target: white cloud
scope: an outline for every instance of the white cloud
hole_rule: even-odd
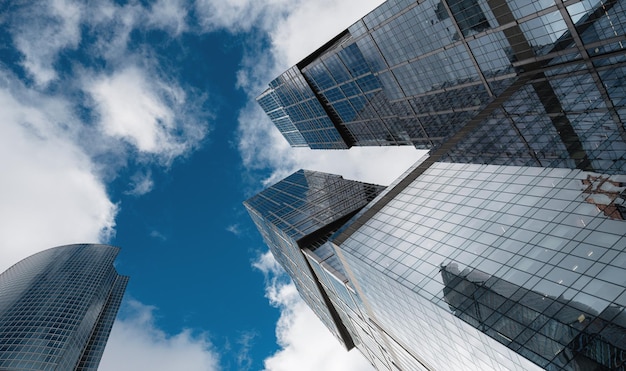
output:
[[[74,143],[71,132],[66,129],[75,119],[66,113],[70,110],[62,100],[46,98],[24,90],[2,75],[0,79],[0,102],[3,112],[0,122],[0,174],[4,174],[0,183],[0,252],[0,271],[34,253],[58,245],[80,242],[106,241],[114,229],[117,206],[111,202],[90,158]]]
[[[237,224],[232,224],[226,227],[226,230],[231,233],[237,236],[241,235],[241,232],[240,225],[236,223]]]
[[[175,37],[189,29],[187,22],[189,3],[185,0],[158,0],[148,6],[143,6],[139,1],[131,1],[123,5],[109,0],[104,0],[86,4],[82,1],[68,0],[41,0],[26,2],[15,6],[16,10],[7,24],[17,48],[24,57],[21,64],[39,88],[45,88],[49,83],[58,79],[58,72],[55,68],[59,53],[66,49],[77,49],[82,41],[82,26],[90,28],[95,39],[82,47],[95,57],[102,57],[115,64],[124,62],[129,56],[127,46],[131,33],[134,29],[151,30],[162,30]]]
[[[414,148],[409,146],[402,147],[356,147],[346,151],[315,151],[312,156],[311,151],[304,149],[298,149],[290,153],[298,168],[302,168],[343,175],[347,179],[369,182],[384,185],[388,185],[397,178],[426,153],[423,151],[418,151]],[[283,178],[291,173],[292,169],[277,167],[280,171],[276,171],[271,178],[266,181],[268,185]]]
[[[189,2],[185,0],[159,0],[147,5],[134,0],[121,5],[111,0],[98,1],[91,4],[73,0],[41,0],[20,3],[3,20],[15,43],[17,49],[23,56],[20,63],[34,82],[32,89],[46,92],[51,82],[58,81],[60,75],[65,79],[56,91],[77,97],[86,92],[99,119],[100,133],[80,122],[72,128],[84,132],[79,144],[91,155],[114,154],[121,167],[126,164],[125,160],[138,152],[144,164],[157,159],[161,165],[169,166],[173,159],[187,154],[197,147],[208,131],[207,115],[202,112],[204,94],[188,94],[188,87],[180,87],[160,66],[152,50],[144,45],[129,48],[130,33],[134,30],[162,30],[175,37],[188,29],[187,21]],[[61,52],[79,48],[87,60],[107,61],[89,66],[83,61],[74,58],[70,67],[57,65]],[[96,164],[100,172],[111,172],[108,168]],[[104,73],[95,66],[106,66]],[[83,30],[89,35],[85,39]],[[150,184],[146,182],[141,185],[145,187]]]
[[[282,64],[293,65],[355,22],[377,6],[384,2],[384,0],[347,0],[342,1],[332,0],[318,0],[314,1],[300,1],[297,6],[293,7],[288,16],[281,19],[273,25],[269,31],[272,39],[273,51],[276,57]]]
[[[299,2],[291,0],[197,0],[195,5],[199,20],[206,31],[211,31],[220,28],[225,28],[231,31],[244,31],[249,29],[254,26],[258,26],[258,22],[269,22],[277,16],[277,14],[288,12],[289,9]]]
[[[224,28],[233,32],[244,31],[256,28],[270,33],[275,43],[283,50],[296,50],[302,47],[309,53],[313,50],[308,48],[312,45],[323,43],[383,2],[383,0],[349,0],[345,1],[329,0],[317,0],[313,1],[297,0],[196,0],[196,10],[199,20],[207,31]],[[298,61],[287,60],[292,64]],[[284,47],[279,45],[289,45]]]
[[[139,172],[131,176],[130,190],[125,191],[125,194],[133,196],[140,196],[149,193],[154,187],[154,181],[153,181],[151,172],[152,171],[148,170],[144,172]]]
[[[80,4],[71,0],[51,0],[23,7],[15,17],[14,41],[17,48],[24,56],[23,65],[37,85],[44,86],[57,78],[57,72],[53,69],[53,64],[59,51],[65,48],[76,48],[81,40],[80,25],[83,10]],[[28,19],[36,19],[36,22],[29,22]]]
[[[329,332],[305,303],[300,301],[283,309],[277,327],[277,336],[279,344],[283,349],[265,360],[265,371],[289,371],[293,370],[306,371],[315,371],[319,370],[332,371],[370,371],[374,369],[357,350],[347,352]]]
[[[98,78],[91,84],[85,88],[93,97],[100,116],[100,123],[104,133],[111,136],[123,138],[133,143],[140,151],[149,152],[156,152],[161,150],[161,145],[168,142],[169,133],[173,127],[173,113],[164,103],[155,91],[155,87],[147,80],[142,71],[135,67],[131,67],[109,76],[102,76]]]
[[[276,333],[280,350],[264,361],[265,371],[289,371],[293,370],[306,371],[315,371],[319,370],[332,371],[369,371],[374,369],[357,350],[347,352],[330,333],[316,316],[300,298],[295,287],[291,282],[287,283],[277,275],[284,274],[270,253],[266,251],[253,265],[268,277],[266,294],[272,304],[281,309],[281,315],[276,328]]]
[[[154,315],[155,307],[145,305],[135,300],[126,300],[128,313],[120,318],[115,322],[98,369],[102,371],[134,371],[138,370],[163,371],[180,370],[209,371],[218,370],[219,358],[206,334],[196,334],[190,330],[184,330],[175,335],[168,335],[156,326],[154,322]]]
[[[270,251],[267,251],[261,255],[253,262],[252,266],[262,272],[265,276],[266,280],[269,284],[266,286],[269,287],[276,286],[276,284],[270,282],[271,279],[277,278],[285,272],[275,259]]]
[[[147,12],[145,8],[135,3],[129,3],[121,5],[108,1],[97,1],[89,10],[87,24],[95,35],[97,35],[93,45],[90,45],[91,51],[94,55],[100,56],[113,63],[122,63],[129,57],[128,44],[130,37],[130,33],[139,25],[145,26],[151,23],[145,20]]]
[[[92,48],[91,52],[102,57],[115,64],[123,64],[132,53],[127,49],[132,30],[161,30],[166,32],[174,38],[189,29],[187,22],[188,12],[186,0],[157,0],[149,6],[143,6],[139,1],[130,1],[124,4],[111,1],[98,1],[92,4],[86,13],[85,22],[94,32],[96,39]]]
[[[241,371],[250,370],[253,363],[253,358],[249,351],[253,348],[255,340],[258,335],[256,332],[242,332],[237,340],[237,344],[239,347],[236,358],[237,366],[237,370]]]
[[[156,76],[149,77],[144,69],[135,66],[131,66],[111,74],[85,78],[84,87],[93,99],[93,104],[99,115],[99,126],[105,135],[124,140],[143,153],[158,156],[166,163],[194,148],[204,138],[208,129],[205,123],[197,122],[191,117],[186,116],[185,111],[193,111],[193,102],[188,102],[184,91],[173,82],[162,81]]]
[[[152,28],[168,30],[172,35],[176,36],[187,30],[188,26],[186,20],[188,13],[185,0],[158,0],[151,5],[148,15],[148,19],[149,23]]]

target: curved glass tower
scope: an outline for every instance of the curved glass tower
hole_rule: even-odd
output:
[[[129,278],[119,275],[112,264],[120,249],[116,247],[98,244],[76,244],[52,248],[33,255],[19,262],[0,275],[0,370],[96,370],[103,352]]]

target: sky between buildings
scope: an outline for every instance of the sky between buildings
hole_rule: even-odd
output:
[[[21,2],[0,0],[0,241],[0,272],[35,252],[58,245],[83,242],[107,242],[122,248],[116,264],[119,273],[132,276],[99,370],[370,370],[357,352],[346,353],[298,298],[293,285],[280,273],[240,202],[299,168],[333,172],[348,178],[387,185],[423,154],[412,148],[354,148],[348,151],[317,151],[290,148],[253,100],[269,81],[378,5],[381,0],[224,0],[90,1],[50,0]]]

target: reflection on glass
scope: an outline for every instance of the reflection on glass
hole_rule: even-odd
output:
[[[586,199],[587,202],[593,204],[609,218],[617,220],[626,220],[626,184],[612,179],[609,177],[604,177],[600,175],[593,175],[589,174],[586,179],[581,180],[583,187],[583,193],[589,195]]]
[[[462,32],[463,36],[468,36],[474,33],[486,30],[491,27],[484,13],[476,0],[446,0],[447,4]],[[436,13],[438,19],[443,20],[450,17],[443,2],[437,4]]]
[[[444,299],[456,316],[503,344],[525,356],[548,370],[626,370],[626,313],[623,308],[616,305],[609,305],[601,313],[580,302],[569,300],[562,296],[555,297],[526,289],[509,281],[504,280],[475,269],[466,269],[459,271],[457,264],[453,263],[441,267],[441,274],[445,287],[443,291]]]

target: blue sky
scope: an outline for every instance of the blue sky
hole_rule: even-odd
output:
[[[240,203],[248,197],[299,168],[333,172],[352,179],[388,184],[421,155],[413,148],[355,148],[348,151],[317,151],[290,148],[253,101],[270,80],[382,2],[378,0],[224,0],[92,1],[48,0],[42,1],[0,1],[0,173],[0,272],[30,254],[57,245],[80,242],[104,242],[122,247],[117,263],[118,272],[132,276],[118,320],[114,326],[100,370],[123,370],[366,370],[370,369],[356,352],[345,353],[298,298],[293,286],[282,276]]]

